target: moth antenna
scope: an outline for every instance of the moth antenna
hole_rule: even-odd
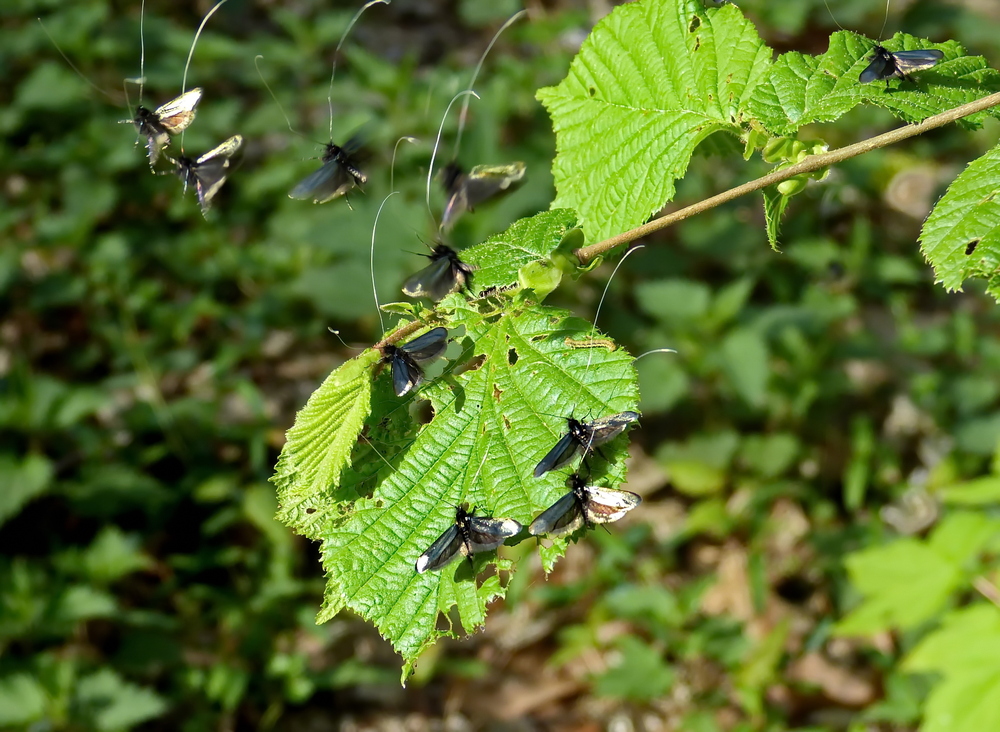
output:
[[[202,20],[197,30],[190,49],[185,66],[184,73],[182,78],[181,95],[186,91],[186,79],[195,48],[199,38],[207,22],[220,7],[229,0],[219,0],[208,12]]]
[[[383,200],[377,212],[373,226],[370,254],[370,266],[373,294],[380,322],[381,332],[385,332],[384,322],[377,295],[377,291],[374,272],[374,256],[377,225],[382,210],[390,197],[398,193],[398,191],[391,191]]]
[[[144,33],[144,16],[145,0],[141,0],[140,13],[140,62],[139,91],[138,104],[141,105],[143,95],[145,78],[144,71],[145,54]],[[130,111],[131,114],[131,106]]]
[[[69,58],[63,51],[52,35],[48,31],[40,17],[36,18],[47,37],[65,61],[82,80],[95,90],[112,100],[117,104],[118,102],[110,93],[98,86],[85,75],[82,72]]]
[[[333,140],[333,106],[332,102],[333,90],[333,86],[339,52],[349,33],[360,17],[370,6],[377,4],[382,4],[389,5],[391,0],[370,0],[358,10],[349,22],[340,39],[335,49],[328,92],[329,126],[330,139]]]
[[[512,16],[499,28],[482,54],[478,62],[467,88],[474,89],[477,78],[483,66],[485,59],[500,36],[504,31],[523,16],[527,14],[528,10],[521,10]],[[459,122],[453,156],[453,159],[457,157],[467,117],[468,108],[471,100],[469,98],[464,99],[461,111],[459,115]]]
[[[346,349],[357,351],[361,351],[366,350],[363,348],[353,347],[346,343],[340,335],[340,331],[337,330],[331,327],[328,327],[327,331],[336,336],[337,338]]]
[[[659,353],[671,353],[675,354],[678,352],[674,349],[668,348],[660,348],[648,351],[640,355],[633,359],[633,363],[648,355]]]
[[[883,23],[878,35],[878,41],[880,42],[883,36],[884,31],[887,23],[889,11],[890,4],[891,0],[886,0],[886,3],[884,16]]]
[[[257,54],[254,59],[255,67],[262,82],[285,120],[289,130],[294,134],[305,139],[309,139],[308,137],[294,129],[286,112],[270,86],[264,78],[261,70],[258,61],[264,59],[263,55]],[[315,142],[311,140],[309,142]]]
[[[837,26],[840,30],[845,30],[834,15],[830,6],[828,0],[824,0],[824,4],[830,16],[834,21]]]
[[[396,468],[385,457],[375,446],[373,442],[362,433],[359,433],[359,437],[365,440],[371,448],[378,456],[393,472],[397,472]]]
[[[394,190],[394,168],[395,160],[399,144],[404,141],[413,144],[420,142],[417,138],[410,136],[402,136],[397,141],[394,147],[391,163],[390,172],[390,190]]]
[[[470,94],[478,99],[481,98],[471,89],[467,89],[460,92],[453,97],[449,103],[442,118],[437,135],[429,166],[426,184],[426,205],[433,221],[436,223],[436,219],[433,214],[430,203],[430,193],[431,183],[436,155],[442,134],[445,121],[452,106],[459,98]]]
[[[596,309],[594,318],[592,332],[596,334],[598,321],[603,304],[606,298],[612,281],[620,268],[629,256],[640,249],[644,249],[645,245],[639,244],[629,248],[621,259],[616,265],[606,284],[598,305]],[[584,372],[584,380],[589,372],[589,369],[592,363],[593,351],[588,354],[587,366]],[[584,448],[583,452],[585,457],[589,452],[592,444],[588,443]],[[581,380],[581,394],[583,387],[583,380]],[[590,436],[592,441],[593,435]]]

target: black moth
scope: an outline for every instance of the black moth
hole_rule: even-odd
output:
[[[231,166],[231,159],[242,146],[243,139],[242,135],[234,135],[216,147],[195,159],[182,155],[177,158],[168,158],[175,166],[175,173],[183,180],[185,192],[189,185],[195,185],[202,213],[206,215],[211,206],[211,202],[226,180]]]
[[[888,81],[894,77],[906,79],[910,73],[932,68],[944,58],[943,52],[936,49],[931,49],[891,52],[880,44],[876,44],[869,65],[859,74],[859,83],[868,83],[879,80],[885,80],[888,88]]]
[[[629,491],[597,486],[588,486],[584,480],[578,473],[573,473],[566,482],[571,491],[563,496],[536,518],[528,528],[530,534],[560,536],[572,533],[584,525],[604,524],[620,520],[628,512],[641,503],[641,497]]]
[[[509,187],[523,178],[526,168],[524,162],[516,162],[505,165],[479,165],[466,174],[456,162],[450,162],[442,171],[442,181],[448,196],[441,224],[441,229],[448,229],[465,210],[472,211],[475,206]]]
[[[437,302],[455,290],[464,288],[471,281],[474,268],[462,262],[456,251],[444,244],[437,244],[430,255],[420,255],[430,257],[430,264],[406,280],[402,288],[403,293],[411,297],[426,297]]]
[[[567,464],[581,451],[585,458],[593,448],[609,441],[623,432],[628,425],[638,420],[641,415],[632,411],[627,411],[588,422],[581,422],[571,417],[567,418],[568,431],[543,458],[537,465],[533,474],[535,478],[541,477],[546,472],[557,469]]]
[[[459,556],[466,556],[471,562],[473,553],[490,551],[499,547],[505,540],[518,534],[522,528],[520,523],[512,519],[501,519],[474,516],[475,508],[470,511],[467,504],[462,504],[456,508],[455,522],[416,560],[415,568],[418,573],[441,570]]]
[[[437,327],[401,346],[386,345],[381,348],[383,362],[391,362],[392,382],[396,395],[402,397],[422,382],[424,375],[420,364],[434,360],[442,354],[447,346],[448,331],[442,327]]]
[[[324,203],[344,195],[354,187],[364,185],[368,179],[359,167],[359,152],[362,145],[361,135],[355,135],[341,147],[332,142],[327,143],[322,157],[323,165],[296,185],[288,194],[290,198],[300,200],[311,200],[315,203]]]
[[[202,88],[193,88],[152,111],[140,105],[136,110],[134,118],[123,122],[131,122],[139,133],[147,138],[148,157],[151,166],[156,163],[164,147],[169,144],[171,135],[176,135],[183,131],[193,122],[196,113],[195,109],[202,96]]]

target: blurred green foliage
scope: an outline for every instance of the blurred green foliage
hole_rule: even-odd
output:
[[[335,138],[371,120],[372,176],[365,193],[321,207],[286,199],[328,137],[327,94],[333,48],[356,6],[227,4],[213,17],[194,55],[188,84],[205,87],[205,98],[183,146],[199,153],[237,131],[247,138],[245,155],[207,222],[174,178],[152,176],[128,126],[121,79],[139,75],[138,5],[18,0],[0,8],[2,206],[0,232],[0,727],[16,729],[293,729],[463,717],[477,728],[492,720],[545,726],[630,720],[635,728],[662,720],[689,731],[917,729],[942,730],[939,714],[978,692],[968,723],[988,729],[997,669],[971,653],[996,629],[996,534],[963,553],[948,549],[956,520],[995,524],[1000,385],[1000,314],[976,283],[954,296],[935,287],[915,243],[922,218],[949,179],[997,141],[995,122],[976,134],[949,128],[843,165],[790,200],[779,255],[768,248],[759,200],[740,200],[660,234],[627,261],[613,281],[598,324],[635,353],[669,345],[680,353],[639,360],[643,423],[633,438],[633,486],[646,500],[628,519],[573,546],[553,577],[521,571],[482,635],[433,649],[406,690],[398,687],[398,659],[372,630],[347,614],[315,626],[322,590],[316,547],[279,526],[269,476],[291,417],[331,369],[353,354],[326,332],[332,325],[351,343],[370,344],[378,330],[367,266],[374,214],[388,188],[393,145],[405,133],[421,141],[397,146],[394,195],[378,224],[374,272],[381,301],[393,300],[432,231],[423,202],[426,168],[441,114],[509,9],[506,4],[412,2],[369,9],[344,48],[333,92]],[[545,3],[546,10],[508,30],[486,63],[459,156],[467,164],[526,161],[529,175],[515,193],[460,220],[454,237],[460,246],[479,241],[551,202],[553,138],[534,90],[558,82],[594,19],[583,4]],[[998,64],[997,12],[986,3],[892,2],[887,30],[961,43]],[[150,0],[145,11],[145,104],[160,104],[177,93],[193,30],[205,9]],[[834,25],[821,0],[741,1],[773,48],[821,53]],[[867,581],[891,570],[902,545],[911,562],[936,551],[948,567],[934,606],[902,633],[884,603],[892,585]],[[678,186],[678,203],[693,202],[743,180],[704,151]],[[914,488],[929,494],[938,525],[901,538],[883,516]],[[884,111],[860,109],[810,135],[839,147],[893,125]],[[611,268],[606,265],[552,295],[554,303],[591,317]],[[875,37],[883,20],[879,3],[830,2],[840,24]],[[863,616],[874,602],[882,609],[862,629],[874,642],[842,638],[837,619]],[[35,16],[84,74],[114,97],[112,103],[80,80],[51,45]],[[256,73],[259,68],[304,138],[292,135]],[[454,144],[455,114],[445,123],[445,146]]]

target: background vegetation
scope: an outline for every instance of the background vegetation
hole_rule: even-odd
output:
[[[326,332],[332,325],[349,342],[368,345],[379,335],[367,264],[375,211],[389,187],[389,159],[400,134],[420,138],[397,149],[394,195],[380,219],[374,273],[381,301],[393,300],[432,230],[422,201],[426,167],[441,115],[495,30],[518,6],[403,1],[368,11],[344,49],[334,89],[334,137],[341,139],[368,120],[374,157],[367,192],[323,207],[289,200],[285,192],[314,166],[319,145],[291,134],[256,72],[254,57],[298,130],[319,143],[328,139],[327,88],[332,51],[356,5],[230,3],[213,18],[195,53],[188,83],[205,87],[205,99],[184,143],[189,152],[205,150],[237,131],[247,138],[246,154],[207,222],[174,178],[151,176],[125,119],[120,78],[138,75],[138,7],[98,2],[7,4],[1,11],[3,209],[0,266],[0,726],[27,729],[301,729],[367,726],[606,725],[689,730],[911,730],[950,692],[950,708],[983,710],[970,729],[996,729],[997,625],[988,599],[997,586],[997,466],[1000,335],[996,306],[974,285],[956,296],[936,288],[915,244],[921,220],[948,180],[997,141],[996,122],[975,133],[948,128],[841,166],[790,202],[779,255],[768,248],[758,199],[737,202],[648,240],[615,277],[599,324],[633,352],[671,345],[681,356],[640,361],[642,429],[633,433],[631,485],[646,501],[627,520],[570,548],[552,576],[522,569],[481,635],[434,647],[404,690],[398,686],[399,660],[373,629],[348,615],[314,625],[323,589],[315,546],[274,522],[273,464],[294,412],[330,370],[353,354]],[[506,33],[487,62],[460,153],[465,164],[525,160],[529,175],[516,193],[461,220],[455,242],[471,244],[550,204],[553,134],[533,92],[560,79],[603,6],[546,2]],[[177,94],[191,36],[207,7],[149,2],[145,22],[147,107]],[[960,6],[930,1],[893,5],[887,27],[938,40],[955,38],[998,65],[997,9],[971,0]],[[822,1],[748,2],[739,3],[775,49],[822,52],[833,25]],[[679,184],[678,206],[739,182],[708,145]],[[837,147],[894,125],[883,111],[860,109],[816,133]],[[551,299],[590,317],[610,270],[607,265]],[[870,2],[831,2],[840,24],[876,36],[883,16]],[[34,17],[40,15],[63,50],[114,102],[91,90],[60,58]]]

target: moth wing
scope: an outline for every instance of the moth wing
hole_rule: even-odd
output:
[[[917,50],[895,52],[892,54],[895,60],[895,65],[900,75],[904,76],[914,72],[928,69],[938,64],[944,57],[944,53],[937,49],[921,49]]]
[[[627,513],[641,503],[641,497],[633,492],[597,486],[587,486],[586,490],[587,500],[585,505],[586,517],[591,523],[608,523],[620,520]]]
[[[159,122],[168,133],[177,134],[187,128],[195,118],[195,109],[203,94],[202,88],[198,87],[188,91],[174,99],[157,108],[154,113]]]
[[[450,195],[442,215],[442,219],[441,228],[446,230],[450,228],[460,215],[469,207],[465,186],[460,184]]]
[[[526,167],[523,162],[516,162],[508,165],[496,166],[475,166],[465,178],[463,185],[465,192],[465,205],[470,209],[514,184],[522,179],[525,173]]]
[[[164,148],[169,145],[170,139],[169,134],[164,130],[147,124],[145,133],[147,140],[147,148],[150,165],[153,166],[158,160]]]
[[[411,360],[405,352],[397,351],[393,357],[391,363],[392,378],[394,391],[398,397],[404,396],[410,391],[421,383],[423,379],[423,373],[419,366]]]
[[[876,53],[870,64],[859,74],[859,83],[866,84],[878,80],[883,80],[891,77],[895,71],[891,56]]]
[[[498,548],[505,540],[518,534],[522,527],[520,523],[512,519],[502,519],[475,516],[470,518],[468,523],[469,543],[469,550],[474,553],[489,551]]]
[[[459,528],[453,524],[437,539],[430,546],[416,561],[415,568],[418,573],[439,570],[446,566],[459,556],[464,545]]]
[[[324,203],[346,194],[355,184],[355,179],[338,160],[334,159],[328,162],[301,181],[289,192],[288,196],[293,199],[300,200],[312,199],[313,203]]]
[[[603,444],[620,435],[628,425],[638,420],[640,416],[637,412],[628,411],[595,420],[589,424],[592,434],[590,445],[594,446]]]
[[[550,471],[562,467],[573,459],[581,445],[573,438],[572,434],[566,433],[559,440],[556,444],[542,459],[536,466],[532,477],[538,478]]]
[[[584,517],[580,508],[580,503],[574,493],[570,492],[564,495],[548,508],[538,515],[528,528],[529,533],[536,536],[545,534],[555,536],[561,536],[574,532],[582,526]]]
[[[459,274],[452,265],[451,261],[446,257],[441,257],[416,273],[406,280],[401,291],[411,297],[426,297],[436,302],[442,299],[456,288],[459,283]]]
[[[226,181],[231,163],[231,158],[241,147],[243,140],[242,135],[235,135],[201,156],[196,161],[193,169],[199,201],[204,215],[210,209],[212,200]]]
[[[448,331],[443,327],[437,327],[399,347],[416,362],[426,362],[437,358],[446,350]]]

